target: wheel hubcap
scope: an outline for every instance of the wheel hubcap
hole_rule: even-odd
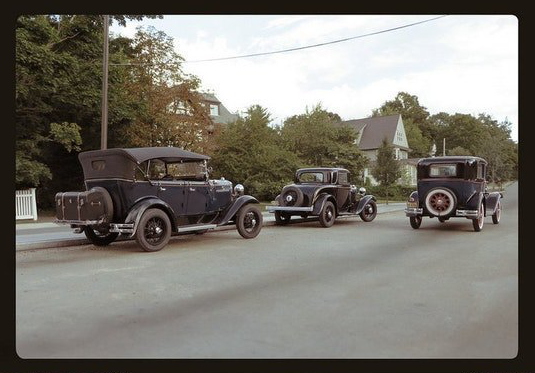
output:
[[[432,208],[438,212],[442,212],[446,210],[450,207],[451,202],[449,197],[446,194],[442,193],[436,193],[431,196],[429,201]]]
[[[158,243],[163,239],[164,235],[164,223],[162,219],[156,217],[149,220],[146,225],[144,230],[145,236],[148,242],[154,245]]]
[[[257,224],[257,218],[253,212],[250,212],[246,214],[244,221],[244,227],[249,231],[254,229]]]

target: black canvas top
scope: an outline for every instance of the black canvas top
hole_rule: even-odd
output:
[[[112,178],[118,178],[133,179],[138,164],[151,159],[160,159],[166,162],[172,162],[202,160],[211,159],[207,156],[187,151],[179,148],[171,147],[148,147],[146,148],[127,148],[123,149],[119,148],[81,152],[78,157],[83,169],[85,179]]]
[[[137,163],[141,163],[150,159],[160,159],[167,162],[171,162],[183,160],[206,160],[211,158],[208,156],[191,152],[175,147],[146,147],[142,148],[116,148],[103,150],[87,151],[79,154],[79,159],[97,157],[111,155],[122,155],[128,157]]]

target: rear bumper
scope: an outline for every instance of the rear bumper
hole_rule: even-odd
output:
[[[478,218],[479,214],[478,210],[456,210],[456,216],[462,217],[473,218]]]
[[[423,214],[423,208],[411,208],[407,207],[404,209],[405,215],[411,217],[418,216]]]
[[[81,226],[92,225],[96,225],[100,224],[104,221],[102,220],[63,220],[57,219],[52,222],[59,225],[77,225]]]
[[[302,207],[282,206],[267,206],[266,208],[268,212],[272,213],[276,211],[293,212],[300,212],[298,213],[307,212],[312,212],[313,210],[313,206],[306,207]]]

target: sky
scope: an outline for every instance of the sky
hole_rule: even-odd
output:
[[[319,103],[327,110],[337,113],[345,120],[362,118],[370,115],[373,110],[402,90],[418,97],[420,103],[432,114],[440,112],[474,114],[487,113],[500,122],[507,118],[512,124],[511,138],[518,142],[518,19],[510,15],[450,15],[437,20],[390,32],[330,45],[293,52],[224,61],[184,63],[183,70],[200,78],[203,90],[213,91],[222,103],[232,112],[242,112],[255,103],[269,109],[274,124],[282,124],[285,118],[301,113]],[[189,61],[264,52],[297,47],[370,33],[436,17],[434,15],[165,15],[163,19],[130,21],[125,28],[114,24],[110,30],[112,34],[132,37],[139,26],[152,26],[173,38],[176,52]]]

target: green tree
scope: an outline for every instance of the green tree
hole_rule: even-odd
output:
[[[448,155],[455,156],[461,156],[472,155],[469,153],[471,152],[466,149],[460,146],[458,146],[448,151]]]
[[[145,29],[139,27],[129,47],[130,60],[132,64],[129,68],[130,78],[125,85],[126,90],[131,98],[138,102],[138,107],[133,116],[131,125],[124,129],[124,134],[130,146],[175,146],[193,151],[204,152],[208,151],[208,142],[210,127],[213,123],[198,91],[200,81],[194,76],[185,74],[181,68],[183,58],[174,51],[173,39],[164,33],[150,27]]]
[[[236,122],[228,124],[224,130],[216,137],[216,146],[209,164],[214,168],[213,177],[219,177],[223,176],[235,183],[243,184],[247,192],[263,200],[271,200],[280,192],[281,188],[292,180],[295,171],[300,165],[299,160],[296,155],[282,147],[281,140],[277,130],[268,126],[271,120],[268,111],[257,104],[248,108],[244,118],[239,118]]]
[[[391,146],[385,137],[377,151],[377,158],[371,172],[374,177],[386,191],[387,199],[388,201],[388,191],[391,186],[396,183],[399,178],[403,176],[399,163],[395,158],[394,149],[392,145]]]
[[[307,109],[304,114],[296,115],[286,119],[281,130],[281,134],[284,145],[288,150],[296,154],[304,166],[319,167],[344,167],[350,171],[354,179],[361,174],[367,163],[367,158],[359,150],[355,144],[357,135],[354,130],[345,125],[340,125],[340,117],[336,114],[331,113],[322,109],[321,105],[316,105],[311,111]]]
[[[15,74],[16,82],[15,100],[16,156],[16,187],[39,186],[38,199],[41,206],[52,203],[55,192],[69,188],[78,188],[82,186],[81,170],[73,146],[79,146],[82,150],[99,148],[100,130],[100,109],[102,74],[103,17],[98,16],[64,15],[58,16],[31,15],[18,17],[15,30],[16,42]],[[116,128],[129,124],[128,115],[135,104],[125,96],[120,83],[127,79],[124,71],[110,67],[109,115],[109,145],[113,146],[121,141]],[[124,62],[124,53],[111,38],[110,43],[110,63]],[[141,19],[143,16],[114,16],[110,19],[124,25],[128,19]]]

